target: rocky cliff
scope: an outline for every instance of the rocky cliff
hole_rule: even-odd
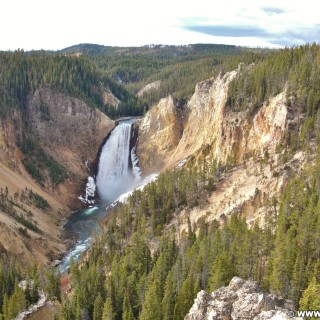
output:
[[[139,139],[137,151],[138,158],[144,169],[144,173],[148,173],[158,171],[165,166],[176,149],[182,136],[183,130],[183,111],[178,107],[177,102],[172,96],[160,100],[159,103],[150,110],[143,119],[139,127]]]
[[[65,245],[61,239],[61,233],[59,229],[61,222],[70,212],[70,208],[81,206],[81,202],[76,198],[81,194],[87,176],[91,174],[90,170],[95,159],[99,148],[105,137],[114,126],[114,122],[99,111],[89,106],[83,101],[52,90],[48,88],[37,89],[29,98],[26,108],[23,122],[21,113],[15,110],[0,119],[0,242],[6,250],[25,258],[45,262],[56,253],[65,250]],[[27,128],[29,134],[43,149],[68,171],[68,177],[64,182],[57,185],[51,184],[47,181],[41,186],[32,179],[23,164],[24,155],[18,147],[22,140],[23,132]]]
[[[288,127],[294,120],[295,115],[288,108],[285,103],[285,91],[265,102],[256,114],[252,115],[246,112],[235,112],[229,109],[227,105],[228,89],[229,83],[236,75],[238,71],[232,71],[224,75],[220,74],[217,78],[212,78],[197,84],[193,95],[182,111],[175,105],[172,97],[163,99],[147,113],[141,124],[138,149],[138,154],[142,168],[148,171],[152,166],[156,158],[160,157],[162,166],[173,166],[183,159],[195,153],[203,147],[208,146],[211,153],[216,160],[221,163],[233,162],[238,163],[251,154],[263,155],[266,150],[274,151],[276,146],[282,139]],[[149,158],[149,149],[153,151],[153,158]],[[164,157],[164,150],[168,151]],[[171,128],[180,128],[175,131]]]
[[[293,307],[292,303],[277,296],[265,293],[254,281],[245,281],[235,276],[227,287],[223,287],[209,294],[202,290],[198,294],[191,309],[184,319],[187,320],[236,320],[240,319],[245,320],[287,320],[291,318]],[[298,320],[303,318],[294,318]]]
[[[38,89],[30,98],[27,107],[27,112],[28,122],[31,132],[37,139],[46,152],[52,156],[56,161],[64,166],[71,174],[72,181],[67,181],[56,190],[62,200],[73,207],[77,205],[77,201],[75,195],[80,192],[79,188],[82,188],[84,179],[90,174],[90,169],[92,164],[96,159],[97,153],[100,146],[104,139],[114,126],[114,122],[101,112],[95,108],[88,106],[84,101],[70,97],[47,88]]]
[[[0,132],[0,219],[0,243],[6,251],[9,251],[18,255],[25,260],[37,259],[37,261],[46,262],[51,253],[64,250],[64,245],[60,238],[58,226],[60,221],[67,212],[66,205],[53,197],[40,187],[30,176],[22,163],[23,154],[16,144],[16,140],[20,135],[22,126],[21,117],[18,112],[14,112],[11,118],[2,118]],[[34,202],[35,198],[30,191],[48,202],[48,206],[44,209],[39,208],[39,203]],[[25,227],[27,221],[38,228],[33,231]]]
[[[188,102],[182,107],[170,96],[162,100],[149,111],[141,122],[139,133],[139,139],[137,151],[141,166],[144,172],[154,171],[177,166],[183,160],[191,156],[196,157],[205,150],[205,156],[211,161],[215,161],[221,165],[228,165],[232,170],[224,173],[216,184],[215,190],[211,195],[203,208],[197,207],[187,212],[182,211],[171,221],[182,233],[187,227],[187,219],[194,225],[203,216],[208,223],[215,219],[223,221],[234,212],[245,216],[248,222],[252,224],[257,221],[263,225],[265,216],[275,210],[270,207],[273,197],[277,196],[287,181],[289,171],[299,171],[306,161],[304,154],[300,152],[288,158],[285,154],[285,148],[281,148],[281,154],[276,146],[284,142],[290,130],[298,130],[300,119],[298,112],[286,105],[286,97],[285,90],[262,105],[254,115],[246,111],[236,112],[230,109],[227,104],[229,84],[236,75],[238,70],[201,82],[196,85],[194,94]]]

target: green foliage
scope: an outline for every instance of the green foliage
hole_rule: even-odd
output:
[[[103,308],[103,301],[101,297],[100,293],[99,293],[94,302],[93,319],[94,320],[101,320],[102,316]]]
[[[16,317],[19,312],[27,308],[31,304],[38,300],[38,290],[43,288],[43,284],[40,280],[44,274],[42,269],[34,265],[24,265],[15,257],[5,252],[1,252],[0,257],[0,319],[6,320],[10,320]],[[26,280],[27,286],[26,290],[24,290],[18,286],[18,282],[23,279]]]
[[[90,57],[104,74],[106,74],[109,80],[108,85],[111,90],[122,102],[118,108],[107,106],[106,110],[107,114],[116,117],[130,113],[130,115],[142,115],[152,104],[157,103],[159,99],[171,94],[181,100],[191,96],[194,91],[194,87],[197,82],[210,78],[218,74],[221,70],[228,71],[236,68],[240,62],[251,63],[263,58],[266,50],[254,50],[233,46],[214,44],[196,44],[185,46],[170,46],[156,45],[133,48],[124,48],[108,47],[86,44],[83,44],[64,49],[63,52],[70,53],[81,53]],[[135,94],[146,85],[159,80],[161,80],[160,88],[145,93],[141,99],[137,100],[133,94]],[[131,92],[131,95],[125,94],[128,98],[122,99],[121,97],[125,87]],[[113,83],[110,79],[116,80]]]
[[[145,105],[149,106],[159,101],[159,99],[171,94],[175,96],[179,99],[184,99],[193,93],[195,84],[200,81],[210,78],[216,75],[223,69],[226,71],[236,68],[241,59],[247,60],[241,55],[247,55],[250,51],[233,46],[219,45],[204,45],[198,44],[187,46],[155,46],[151,48],[127,48],[120,51],[114,51],[112,55],[98,55],[94,57],[97,64],[108,76],[113,78],[125,85],[132,93],[136,93],[147,84],[161,80],[160,88],[149,92],[143,95],[142,100]]]
[[[232,278],[234,274],[234,268],[231,256],[229,252],[223,252],[217,256],[213,265],[211,278],[209,280],[209,285],[210,291],[213,291],[223,286],[225,286],[229,283]]]
[[[107,298],[104,304],[103,309],[102,320],[114,320],[114,315],[113,310],[112,303],[110,298]]]
[[[300,309],[305,310],[320,310],[320,284],[317,284],[316,279],[317,278],[313,277],[306,290],[304,291],[300,301]]]
[[[160,284],[157,278],[148,286],[148,288],[146,291],[145,300],[142,309],[141,314],[139,317],[140,320],[161,320],[162,318],[162,310],[161,308],[162,294],[160,290]]]
[[[194,297],[194,284],[193,280],[190,276],[185,279],[185,280],[182,285],[181,289],[178,291],[176,299],[176,304],[174,310],[174,319],[183,319],[188,312],[191,307],[193,303]]]
[[[129,206],[120,206],[115,209],[122,223],[121,231],[124,236],[128,231],[126,226],[130,226],[130,214],[134,209],[135,219],[134,223],[135,227],[135,231],[139,231],[141,226],[140,222],[146,219],[150,218],[151,230],[152,234],[160,234],[164,225],[170,221],[175,211],[187,206],[191,208],[195,206],[203,204],[209,192],[211,191],[209,181],[211,182],[211,187],[216,174],[216,167],[214,162],[204,161],[199,165],[199,170],[195,169],[188,169],[184,168],[161,174],[156,181],[149,184],[144,188],[144,192],[136,191],[129,199]]]
[[[32,220],[30,212],[25,209],[22,205],[17,202],[10,196],[8,192],[8,188],[4,191],[1,187],[0,192],[0,210],[5,213],[9,216],[14,219],[23,226],[31,230],[40,234],[44,234],[38,227],[36,222]],[[29,237],[26,229],[19,227],[18,231],[27,237]],[[24,196],[24,191],[23,194]]]
[[[180,234],[180,212],[188,213],[191,208],[204,205],[219,175],[216,164],[208,160],[211,146],[205,146],[200,157],[195,157],[192,165],[161,174],[157,180],[145,187],[143,191],[135,191],[129,198],[127,204],[120,204],[109,213],[106,224],[88,252],[88,258],[80,264],[71,263],[70,269],[73,292],[69,299],[62,302],[61,319],[81,319],[85,314],[91,319],[119,320],[124,319],[183,319],[192,304],[197,292],[202,289],[210,291],[227,284],[235,275],[256,281],[266,289],[293,300],[297,308],[319,308],[320,249],[320,161],[291,180],[273,204],[274,214],[262,229],[257,225],[248,227],[245,220],[233,213],[221,227],[216,221],[209,225],[202,218],[193,225],[186,217],[186,230]],[[225,70],[235,66],[242,59],[246,64],[256,62],[249,68],[243,67],[239,75],[232,83],[228,101],[230,108],[236,111],[247,109],[253,114],[263,102],[281,91],[287,84],[289,93],[287,103],[305,113],[306,117],[299,139],[313,139],[316,135],[319,99],[318,93],[318,46],[314,45],[271,52],[245,52],[238,56],[218,57],[200,53],[194,61],[183,50],[173,59],[171,53],[159,50],[157,57],[129,50],[122,57],[109,50],[110,62],[104,55],[104,49],[96,47],[91,49],[103,52],[95,61],[106,72],[124,78],[133,92],[145,81],[156,80],[161,72],[167,80],[160,91],[144,101],[151,101],[173,90],[184,98],[190,91],[189,84],[169,83],[175,79],[170,70],[181,78],[190,76],[192,80],[203,77],[206,72],[213,74],[222,66],[226,66]],[[5,291],[1,306],[4,315],[8,314],[12,292]],[[57,279],[48,273],[47,290],[57,296]],[[26,142],[41,160],[42,154],[30,141]],[[43,106],[43,117],[50,117]],[[124,88],[119,85],[119,96]],[[179,232],[179,242],[176,238],[175,232]],[[297,148],[301,141],[294,141]],[[39,206],[46,206],[40,199]],[[143,58],[146,63],[143,71]],[[207,72],[205,66],[210,66]]]
[[[318,118],[318,113],[320,102],[320,97],[319,93],[320,85],[320,66],[319,62],[320,52],[320,46],[315,44],[292,48],[288,48],[270,52],[264,58],[257,61],[252,65],[253,60],[249,66],[242,65],[239,73],[231,83],[227,103],[232,110],[237,111],[246,110],[253,115],[262,105],[262,104],[286,89],[288,106],[299,110],[304,113],[306,117],[300,137],[301,141],[309,140],[315,136],[316,132],[315,124]],[[292,146],[296,146],[294,142],[291,142]]]
[[[36,207],[41,209],[43,210],[49,208],[49,203],[43,197],[36,193],[34,193],[30,188],[28,196],[30,200],[34,203]]]
[[[232,277],[236,276],[257,281],[263,288],[293,300],[297,308],[318,308],[320,269],[320,221],[319,216],[320,172],[320,160],[315,166],[305,170],[296,178],[292,178],[279,199],[272,204],[274,216],[267,220],[263,230],[257,224],[249,228],[245,220],[233,214],[222,227],[216,221],[209,225],[202,219],[197,222],[198,236],[188,218],[186,232],[180,234],[178,244],[169,228],[163,229],[167,222],[183,208],[187,210],[192,206],[202,204],[192,199],[188,199],[188,184],[192,185],[194,193],[203,192],[210,179],[215,179],[218,171],[214,164],[210,165],[198,159],[197,166],[175,170],[161,174],[156,182],[152,183],[142,191],[134,192],[128,203],[113,210],[102,233],[95,241],[89,253],[89,258],[80,268],[77,264],[71,267],[72,285],[75,289],[71,305],[76,306],[75,301],[79,301],[81,308],[86,308],[92,316],[97,303],[94,299],[100,294],[105,301],[103,314],[108,314],[105,319],[183,319],[192,305],[198,291],[202,289],[211,291],[228,284]],[[103,273],[109,275],[100,280],[104,284],[93,289],[91,284],[95,281],[86,282],[88,270],[96,268],[97,264],[101,266]],[[155,249],[151,256],[149,243]],[[95,298],[91,297],[93,291]]]
[[[68,176],[67,170],[63,166],[58,163],[50,156],[46,154],[42,147],[41,147],[33,140],[29,138],[25,137],[21,145],[21,149],[25,156],[23,162],[27,170],[30,174],[39,184],[44,185],[46,171],[49,176],[52,183],[55,186],[63,182]],[[37,196],[35,196],[38,205],[46,207],[46,204]]]
[[[280,200],[279,214],[276,233],[275,244],[275,248],[271,255],[270,267],[271,271],[270,276],[270,286],[272,290],[281,294],[288,298],[293,299],[297,307],[298,306],[301,294],[308,286],[312,280],[313,270],[317,270],[320,258],[320,253],[317,245],[319,242],[320,218],[319,213],[320,204],[319,199],[319,162],[317,159],[317,165],[308,169],[302,176],[297,179],[292,180],[288,185]]]
[[[59,276],[54,268],[50,268],[46,273],[46,277],[45,292],[46,292],[49,299],[54,300],[59,300],[60,302],[61,298],[60,287]]]
[[[140,100],[130,93],[122,86],[102,72],[90,58],[82,56],[78,57],[59,54],[49,54],[45,52],[33,52],[25,53],[22,51],[4,52],[0,53],[0,64],[1,68],[0,83],[0,115],[4,115],[11,109],[15,108],[19,109],[24,113],[26,109],[28,96],[41,87],[49,87],[60,92],[82,99],[87,102],[90,106],[95,107],[116,117],[124,115],[142,115],[145,107]],[[104,104],[103,97],[103,93],[110,90],[121,102],[117,109]],[[50,115],[48,107],[44,104],[40,104],[41,119],[45,121],[50,121]],[[31,161],[28,166],[32,166]]]
[[[215,225],[203,232],[202,237],[190,236],[186,235],[181,238],[178,246],[172,237],[164,235],[160,237],[158,247],[151,258],[147,243],[149,237],[145,234],[132,233],[128,244],[125,248],[121,248],[122,238],[113,237],[118,245],[114,247],[109,246],[109,231],[107,231],[98,238],[93,246],[91,258],[79,269],[76,264],[71,267],[73,294],[72,301],[69,306],[76,306],[75,301],[80,301],[80,306],[92,312],[95,308],[96,301],[92,296],[96,297],[99,295],[108,297],[105,303],[103,314],[107,314],[106,319],[182,319],[190,308],[197,293],[201,289],[210,289],[211,284],[224,285],[235,275],[244,276],[245,273],[250,279],[261,280],[261,276],[252,268],[248,270],[241,265],[240,261],[253,261],[255,265],[264,260],[270,255],[270,251],[265,251],[262,239],[268,233],[257,227],[252,230],[248,229],[244,221],[234,216],[230,222],[221,230]],[[103,280],[105,285],[98,288],[92,288],[93,279],[89,282],[81,280],[88,278],[88,270],[95,267],[97,263],[101,263],[103,269],[109,276]],[[257,250],[251,251],[245,249],[251,247],[257,247]],[[265,268],[262,264],[259,269],[264,273]],[[118,234],[114,228],[113,235]],[[106,252],[100,248],[107,248]],[[81,304],[85,299],[85,306]]]

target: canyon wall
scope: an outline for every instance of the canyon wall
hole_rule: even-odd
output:
[[[114,122],[98,110],[88,105],[82,100],[71,97],[48,88],[39,88],[29,98],[23,112],[14,109],[0,119],[0,185],[1,191],[0,212],[0,243],[4,249],[28,259],[35,259],[45,262],[59,252],[65,251],[65,244],[61,239],[60,223],[70,214],[71,209],[81,207],[81,203],[77,197],[81,194],[87,176],[94,173],[94,164],[98,150],[105,137],[114,126]],[[41,187],[28,173],[23,163],[24,155],[20,148],[25,132],[35,141],[59,164],[63,166],[68,172],[68,178],[62,183],[57,184],[50,183],[50,179],[46,179]],[[40,205],[33,193],[47,201],[48,205]],[[37,229],[25,228],[27,221],[31,222]],[[18,221],[20,216],[24,217],[25,221],[23,225]],[[44,168],[38,168],[41,172]]]
[[[199,83],[195,86],[195,93],[183,108],[177,106],[171,96],[163,99],[148,112],[142,122],[140,128],[138,151],[138,155],[141,160],[140,165],[148,172],[154,163],[163,167],[172,167],[185,158],[195,153],[205,146],[209,147],[214,158],[220,163],[226,163],[230,161],[237,163],[241,162],[244,158],[253,153],[263,155],[266,150],[274,151],[287,131],[289,123],[293,122],[294,116],[286,105],[286,96],[285,91],[265,102],[256,114],[252,115],[245,111],[239,112],[234,112],[227,106],[228,88],[230,82],[236,75],[238,71],[233,71]],[[149,151],[153,152],[151,157]]]

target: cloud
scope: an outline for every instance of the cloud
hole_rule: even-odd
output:
[[[268,37],[272,35],[266,30],[262,28],[256,27],[247,26],[239,25],[230,26],[226,25],[190,25],[188,26],[184,26],[183,28],[188,30],[197,32],[202,33],[213,36],[230,37]]]
[[[262,7],[261,10],[268,15],[278,14],[282,14],[287,12],[288,11],[282,8],[274,7]]]
[[[319,41],[318,35],[320,34],[320,24],[305,26],[301,25],[289,26],[285,29],[278,29],[277,32],[266,27],[262,27],[250,25],[236,24],[232,25],[216,24],[198,24],[196,20],[191,19],[190,22],[184,21],[183,29],[216,37],[233,38],[249,38],[262,39],[271,45],[280,46],[289,46],[298,45],[309,42]]]

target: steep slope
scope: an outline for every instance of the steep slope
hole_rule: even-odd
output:
[[[70,205],[75,206],[80,203],[76,199],[75,195],[80,192],[83,184],[82,180],[88,176],[93,163],[96,159],[97,152],[104,138],[111,130],[114,126],[114,122],[98,110],[89,106],[83,101],[52,90],[48,88],[43,88],[36,91],[29,99],[27,109],[28,124],[32,134],[39,142],[46,152],[52,156],[56,161],[64,166],[68,171],[72,182],[68,181],[57,189],[51,187],[51,191],[56,191],[63,202]]]
[[[156,181],[133,193],[127,202],[113,208],[105,221],[106,226],[86,255],[86,261],[73,271],[71,302],[62,306],[71,319],[82,311],[91,317],[102,308],[101,296],[109,316],[119,319],[127,318],[148,319],[184,319],[191,307],[196,294],[200,291],[195,305],[187,319],[287,319],[286,310],[276,309],[285,307],[284,300],[265,293],[252,281],[246,282],[236,278],[225,288],[234,276],[254,280],[265,290],[292,300],[294,309],[316,309],[319,305],[319,234],[320,227],[319,174],[319,96],[305,85],[312,74],[319,80],[318,66],[306,64],[297,71],[295,53],[302,55],[304,48],[298,48],[274,59],[273,54],[267,64],[262,64],[253,72],[253,65],[199,83],[191,100],[184,105],[170,96],[160,101],[143,119],[140,126],[138,152],[144,172],[163,170]],[[295,74],[296,83],[287,83],[289,71]],[[315,56],[313,49],[305,55],[309,64]],[[318,93],[320,82],[313,82]],[[92,286],[92,283],[104,283],[104,286]],[[202,290],[214,293],[209,295]]]
[[[215,159],[221,163],[226,163],[231,160],[235,163],[243,160],[244,156],[250,153],[262,154],[265,150],[270,148],[274,150],[276,145],[280,142],[288,126],[289,112],[285,104],[285,93],[280,94],[264,104],[260,109],[256,115],[252,116],[245,112],[233,112],[227,108],[226,103],[228,92],[228,86],[230,82],[237,73],[234,71],[221,76],[201,83],[196,86],[195,93],[188,104],[189,118],[181,139],[170,164],[192,154],[205,145],[209,145]]]
[[[158,171],[165,166],[172,154],[175,150],[181,138],[183,130],[183,123],[182,118],[183,111],[177,107],[177,101],[171,96],[160,100],[158,104],[153,107],[146,115],[141,122],[139,126],[139,139],[137,153],[140,162],[146,174],[151,172]]]
[[[280,154],[276,147],[284,143],[287,136],[292,132],[297,132],[301,122],[301,115],[296,109],[287,106],[285,91],[265,102],[255,114],[245,111],[237,112],[230,110],[227,104],[229,85],[240,70],[236,70],[202,82],[196,85],[195,93],[185,106],[180,107],[171,96],[162,100],[149,111],[141,122],[139,130],[139,139],[137,152],[143,171],[147,173],[175,167],[184,163],[184,159],[193,159],[192,165],[196,165],[199,157],[205,158],[222,166],[235,166],[232,171],[224,173],[205,206],[181,212],[172,222],[181,233],[188,228],[188,218],[193,225],[204,215],[207,222],[217,219],[222,221],[236,211],[246,217],[252,224],[256,221],[263,225],[266,216],[270,211],[270,204],[284,186],[288,178],[290,170],[299,171],[307,161],[306,154],[299,152],[288,159],[283,148]]]
[[[215,160],[224,164],[228,162],[238,163],[251,154],[263,155],[266,150],[274,151],[276,146],[284,136],[289,126],[293,126],[298,120],[292,110],[288,109],[284,92],[264,103],[256,114],[252,115],[247,112],[233,112],[226,106],[229,82],[236,76],[237,70],[224,75],[220,74],[217,78],[212,78],[196,85],[195,92],[181,113],[173,103],[171,97],[162,100],[147,113],[140,127],[138,154],[141,159],[141,166],[148,171],[151,165],[146,159],[145,154],[147,150],[152,148],[156,154],[153,158],[162,157],[163,150],[170,146],[171,154],[166,153],[166,158],[163,162],[163,167],[172,167],[182,160],[195,153],[205,146],[209,149]],[[179,125],[183,129],[183,133],[174,131],[170,132],[170,128]],[[149,141],[145,137],[158,137]],[[164,105],[170,105],[170,109],[165,110]],[[166,142],[174,140],[174,144]],[[166,111],[168,116],[163,116]]]
[[[77,198],[81,193],[86,177],[93,173],[93,164],[102,141],[114,126],[114,122],[98,110],[87,105],[84,101],[71,97],[48,88],[40,88],[29,98],[26,107],[26,115],[23,122],[20,111],[16,110],[6,117],[1,117],[0,138],[0,186],[1,190],[0,201],[0,240],[5,249],[21,256],[28,260],[35,259],[45,262],[59,252],[65,251],[65,244],[61,239],[61,231],[59,227],[62,221],[70,212],[70,208],[81,207],[81,203]],[[25,155],[18,146],[24,138],[26,132],[28,132],[28,138],[34,140],[49,155],[53,158],[56,164],[66,169],[67,177],[63,182],[55,183],[50,178],[46,167],[39,168],[45,179],[41,186],[32,178],[25,168],[24,159],[29,155]],[[41,158],[36,160],[41,162]]]
[[[0,143],[1,154],[0,159],[0,186],[1,190],[0,203],[0,241],[5,249],[18,255],[25,259],[30,260],[36,258],[40,261],[45,262],[51,253],[64,250],[64,246],[59,237],[59,231],[57,227],[62,216],[62,212],[66,214],[66,205],[56,200],[38,186],[25,169],[21,161],[23,157],[22,153],[16,145],[16,136],[20,134],[21,127],[13,125],[22,122],[18,112],[13,116],[13,120],[1,118]],[[39,208],[39,203],[35,202],[32,193],[36,194],[39,200],[44,202],[44,208]],[[35,225],[39,230],[38,232],[36,228],[31,229]],[[23,220],[19,219],[21,217],[25,218]]]

